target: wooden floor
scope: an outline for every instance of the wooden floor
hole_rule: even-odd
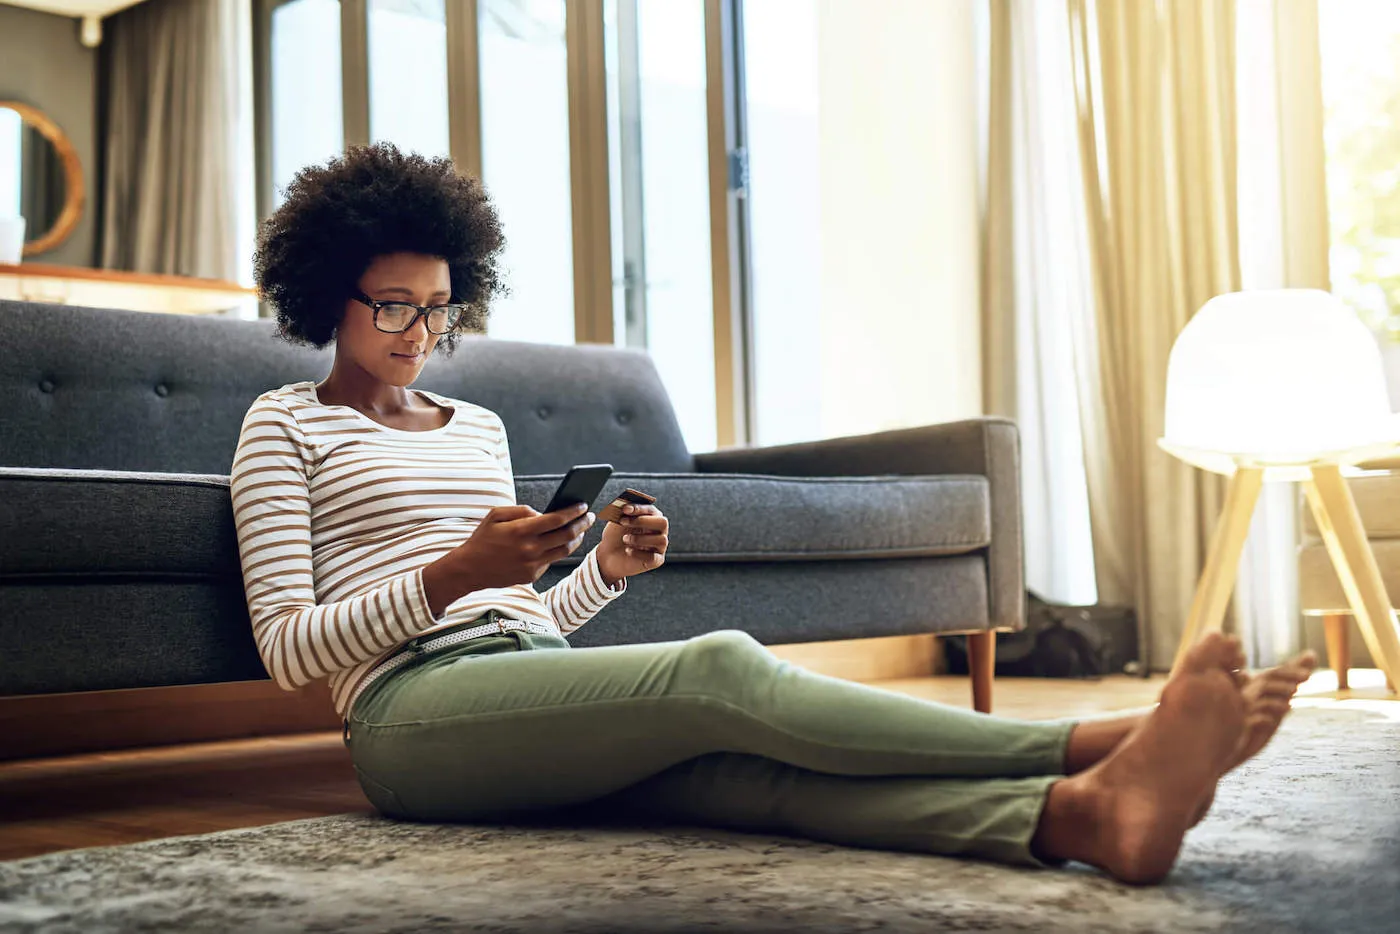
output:
[[[170,836],[194,834],[342,813],[371,811],[353,776],[348,753],[338,733],[314,733],[0,763],[0,861],[83,847],[120,844]],[[1155,701],[1163,680],[1114,677],[1097,682],[1031,679],[997,679],[997,714],[1028,719],[1093,716],[1149,706]],[[1352,671],[1352,691],[1336,693],[1333,673],[1322,671],[1304,688],[1306,705],[1363,703],[1400,717],[1400,702],[1385,692],[1380,672]],[[964,677],[919,677],[867,682],[915,696],[968,708],[969,684]]]

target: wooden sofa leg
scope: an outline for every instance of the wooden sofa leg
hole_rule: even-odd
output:
[[[1329,666],[1335,670],[1338,690],[1348,690],[1349,642],[1349,633],[1348,628],[1349,616],[1344,614],[1329,614],[1324,617],[1324,633]]]
[[[967,640],[969,667],[971,677],[974,711],[990,714],[992,710],[992,694],[995,664],[995,631],[968,634]]]

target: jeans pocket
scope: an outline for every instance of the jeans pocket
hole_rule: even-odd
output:
[[[393,790],[375,780],[357,765],[353,765],[354,770],[362,790],[373,806],[387,817],[400,818],[407,818],[408,814],[397,795]]]

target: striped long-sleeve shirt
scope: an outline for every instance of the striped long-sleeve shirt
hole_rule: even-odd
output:
[[[289,384],[258,397],[245,416],[231,472],[231,491],[246,593],[256,644],[270,676],[286,691],[327,676],[336,710],[343,716],[357,685],[372,668],[408,640],[435,629],[470,621],[492,608],[512,618],[540,621],[568,635],[626,590],[624,582],[609,590],[592,553],[567,577],[542,594],[529,584],[469,592],[433,618],[422,584],[421,569],[468,538],[491,508],[515,504],[514,482],[504,426],[497,415],[481,407],[423,391],[428,399],[453,411],[447,425],[430,431],[407,431],[384,426],[348,406],[321,404],[312,381]]]

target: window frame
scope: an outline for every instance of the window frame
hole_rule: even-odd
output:
[[[744,0],[704,0],[712,288],[718,447],[750,444],[754,435],[752,288],[747,199],[742,21]],[[614,328],[604,0],[565,0],[574,286],[575,343],[616,343]],[[482,177],[482,140],[478,0],[450,0],[445,4],[450,151],[459,172]],[[271,30],[274,10],[294,0],[252,0],[252,31],[256,207],[259,226],[273,211]],[[342,115],[345,146],[370,143],[368,28],[368,0],[340,0]],[[645,315],[645,247],[641,232],[641,161],[623,154],[621,181],[625,204],[623,237],[629,306],[636,305],[622,338],[630,346],[644,346],[646,339]]]

